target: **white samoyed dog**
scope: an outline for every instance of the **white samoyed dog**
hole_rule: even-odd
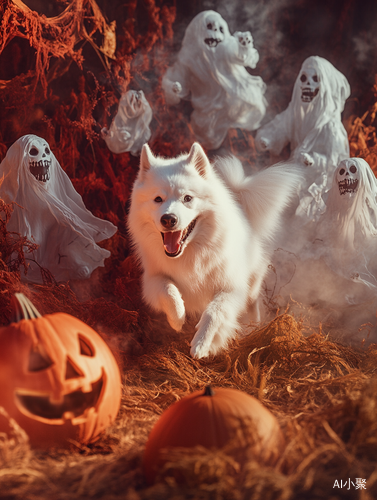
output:
[[[244,315],[248,314],[249,320],[260,321],[258,298],[261,286],[269,264],[269,248],[273,236],[279,226],[283,209],[288,203],[300,180],[296,171],[288,167],[272,167],[246,178],[241,163],[234,157],[217,160],[215,166],[211,164],[199,143],[194,143],[189,153],[170,159],[155,157],[146,143],[142,148],[139,172],[132,191],[128,224],[135,251],[143,269],[143,295],[146,302],[156,310],[164,312],[171,327],[177,331],[181,330],[187,314],[200,316],[191,345],[191,354],[195,359],[218,353],[235,336]]]

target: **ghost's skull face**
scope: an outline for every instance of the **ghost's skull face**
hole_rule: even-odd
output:
[[[318,93],[320,88],[320,80],[319,76],[314,68],[309,67],[301,70],[299,78],[301,91],[301,101],[304,103],[311,103]]]
[[[359,170],[357,166],[354,162],[350,161],[342,161],[338,167],[336,173],[336,179],[338,186],[339,192],[341,196],[349,197],[353,197],[356,195],[359,185],[360,178],[360,174]]]
[[[204,18],[205,28],[204,43],[211,49],[216,49],[219,43],[223,42],[225,38],[225,34],[228,32],[227,23],[219,14],[215,13],[210,13]]]
[[[44,183],[50,180],[51,172],[50,170],[52,158],[50,149],[48,143],[44,140],[40,138],[35,138],[30,144],[28,148],[27,154],[27,158],[30,171],[33,175],[37,181],[44,182]]]
[[[144,103],[145,99],[144,94],[142,90],[137,91],[133,90],[126,91],[125,97],[122,104],[126,107],[126,115],[130,118],[134,118],[140,115],[144,108]]]

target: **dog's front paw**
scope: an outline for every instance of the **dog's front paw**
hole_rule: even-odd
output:
[[[209,356],[212,352],[212,342],[214,335],[210,327],[211,319],[209,315],[203,314],[199,322],[196,326],[197,331],[194,337],[191,342],[191,348],[190,353],[193,358],[198,359]]]
[[[199,359],[207,357],[210,355],[210,347],[205,341],[205,339],[200,340],[202,341],[195,342],[195,338],[191,343],[191,347],[190,352],[191,357],[195,359]]]
[[[183,326],[185,322],[185,308],[183,300],[177,288],[174,284],[169,284],[167,287],[168,300],[166,304],[165,310],[169,324],[177,332],[181,331]]]
[[[172,316],[167,315],[167,319],[169,324],[175,331],[180,332],[185,322],[185,312],[183,307],[183,314],[181,315]]]

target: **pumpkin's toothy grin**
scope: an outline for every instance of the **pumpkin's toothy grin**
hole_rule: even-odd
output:
[[[165,253],[168,257],[176,257],[180,255],[184,247],[184,244],[193,230],[195,226],[197,219],[196,217],[183,231],[175,231],[163,232],[161,233],[164,245]]]
[[[96,407],[100,397],[104,383],[103,374],[98,381],[92,383],[92,390],[88,393],[78,390],[64,395],[61,403],[52,403],[49,396],[44,396],[30,394],[26,394],[21,391],[16,392],[18,403],[21,410],[26,410],[28,414],[48,420],[61,420],[69,416],[70,419],[83,415],[88,408]]]

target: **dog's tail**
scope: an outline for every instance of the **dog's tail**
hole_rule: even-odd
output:
[[[216,167],[219,173],[234,194],[241,205],[255,231],[265,238],[271,238],[279,226],[283,210],[290,202],[297,191],[299,185],[302,180],[302,175],[299,168],[289,163],[280,163],[259,172],[253,175],[246,177],[241,163],[236,157],[229,157],[227,158],[220,158],[216,160]]]

